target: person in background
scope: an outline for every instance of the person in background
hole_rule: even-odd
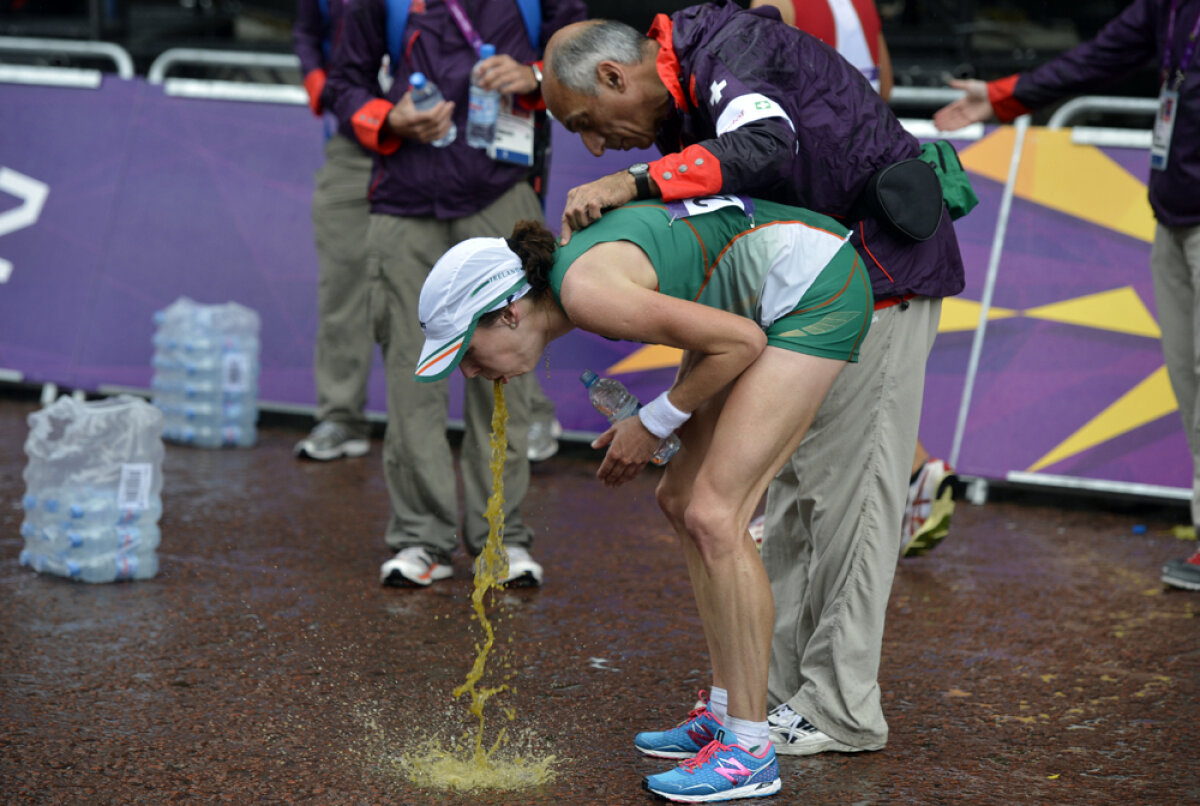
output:
[[[829,45],[861,72],[885,101],[889,101],[893,85],[892,66],[879,15],[874,0],[752,0],[750,7],[771,6],[778,10],[783,21],[812,35]],[[902,556],[916,556],[932,550],[947,536],[955,505],[954,495],[957,478],[945,460],[931,456],[919,438],[909,478],[908,495],[900,531]],[[751,533],[760,543],[763,536],[763,517],[751,523]]]
[[[543,217],[526,166],[492,159],[485,150],[470,147],[465,140],[468,85],[483,42],[495,46],[496,55],[481,63],[480,85],[516,97],[527,108],[540,104],[539,50],[554,31],[587,15],[581,0],[543,0],[539,4],[512,0],[418,0],[398,10],[383,0],[357,0],[346,8],[341,37],[328,78],[334,112],[375,156],[370,195],[371,214],[367,232],[368,301],[373,332],[383,351],[388,391],[388,422],[384,445],[384,466],[393,511],[384,538],[396,555],[381,565],[382,584],[421,587],[452,576],[450,561],[460,533],[471,556],[478,556],[489,531],[484,512],[491,485],[488,436],[493,405],[492,384],[481,379],[466,382],[463,409],[465,431],[461,452],[465,510],[460,522],[452,456],[446,433],[448,384],[417,384],[411,376],[422,342],[416,304],[422,282],[438,256],[459,241],[472,237],[507,234],[518,220]],[[510,585],[541,585],[544,571],[530,553],[533,534],[520,512],[529,483],[528,435],[533,376],[508,386],[509,438],[504,473],[506,544]],[[409,78],[420,71],[441,89],[446,100],[423,112],[414,107]],[[383,56],[389,56],[391,87],[383,92],[376,79]],[[434,146],[455,124],[459,136],[446,147]]]
[[[374,347],[367,306],[366,237],[370,211],[368,193],[372,162],[371,154],[359,144],[349,123],[332,126],[327,123],[323,167],[317,172],[311,212],[319,269],[318,292],[318,323],[314,359],[314,376],[317,398],[316,425],[307,437],[295,445],[296,456],[324,461],[365,455],[369,450],[369,426],[364,412]],[[292,45],[301,65],[304,85],[313,114],[321,118],[329,108],[324,96],[329,61],[340,29],[346,0],[298,0]]]
[[[877,9],[873,0],[751,0],[750,7],[772,6],[777,10],[784,22],[816,37],[832,47],[853,66],[859,69],[885,101],[889,100],[893,84],[893,75],[890,58]]]
[[[926,226],[905,236],[875,212],[860,214],[869,180],[893,165],[911,169],[922,149],[857,69],[812,37],[784,24],[773,9],[743,9],[724,3],[695,6],[655,20],[648,37],[618,23],[596,21],[568,27],[550,41],[543,94],[552,113],[593,152],[657,146],[664,156],[571,189],[564,208],[563,242],[609,209],[636,198],[673,200],[719,193],[744,193],[845,218],[853,243],[866,260],[877,309],[856,363],[841,370],[803,440],[768,487],[763,557],[776,607],[770,666],[768,724],[776,752],[793,755],[878,750],[888,741],[878,678],[886,608],[896,567],[896,536],[903,516],[906,474],[915,453],[926,362],[937,327],[942,298],[963,290],[963,266],[950,216],[938,187],[905,194],[905,210],[920,213]],[[680,736],[712,714],[753,718],[716,680],[707,705],[687,720]],[[699,740],[674,752],[699,753]]]
[[[1200,265],[1200,56],[1200,0],[1134,0],[1092,39],[1032,70],[993,81],[955,80],[950,85],[965,92],[962,97],[937,111],[932,118],[938,129],[951,130],[995,116],[1003,123],[1060,99],[1086,92],[1102,92],[1114,81],[1153,61],[1160,70],[1159,100],[1150,153],[1149,199],[1157,224],[1150,259],[1165,363],[1182,418],[1194,465],[1191,513],[1193,527],[1200,523]],[[1187,558],[1168,560],[1162,571],[1162,582],[1173,587],[1200,591],[1200,554],[1199,550]]]
[[[343,121],[327,131],[324,165],[317,175],[312,214],[319,266],[318,305],[319,317],[314,362],[317,397],[316,427],[294,447],[296,456],[323,461],[365,455],[369,449],[369,425],[364,414],[374,346],[367,303],[366,234],[370,211],[368,193],[373,155],[359,144],[350,124]],[[304,86],[314,115],[321,117],[330,106],[322,99],[335,33],[340,35],[342,13],[348,0],[299,0],[293,30],[293,49],[300,60]],[[544,461],[557,453],[562,430],[553,404],[535,381],[531,385],[531,417],[527,453],[530,462]]]

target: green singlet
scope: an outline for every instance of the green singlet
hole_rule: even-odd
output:
[[[553,296],[560,305],[563,277],[593,245],[615,241],[630,241],[645,253],[658,276],[658,292],[756,320],[768,335],[768,344],[797,352],[854,362],[872,319],[873,299],[865,267],[848,240],[848,230],[831,218],[800,208],[754,199],[751,217],[733,203],[712,211],[687,215],[677,203],[669,207],[661,202],[634,202],[608,212],[587,228],[573,234],[567,246],[558,248],[549,280]]]

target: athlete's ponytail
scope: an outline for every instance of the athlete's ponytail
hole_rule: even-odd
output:
[[[531,287],[531,297],[537,299],[549,288],[549,274],[553,264],[554,251],[557,245],[556,239],[552,232],[539,222],[531,220],[522,220],[515,225],[511,237],[505,239],[509,247],[520,259],[528,281]]]

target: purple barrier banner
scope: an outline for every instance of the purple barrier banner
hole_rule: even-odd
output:
[[[107,77],[97,90],[0,85],[6,125],[0,129],[0,367],[30,380],[92,390],[105,386],[149,388],[153,313],[185,295],[204,303],[235,301],[258,311],[263,321],[261,401],[304,408],[315,406],[311,367],[316,321],[317,270],[309,214],[314,173],[321,165],[322,126],[302,107],[167,97],[159,86]],[[1145,153],[1071,146],[1056,133],[1030,130],[958,471],[998,479],[1015,470],[1189,488],[1190,457],[1162,366],[1147,264],[1153,226],[1145,199]],[[950,449],[1012,142],[1011,128],[997,128],[976,144],[958,143],[982,203],[955,226],[967,265],[967,291],[945,305],[939,337],[931,356],[921,434],[928,449],[943,457]],[[605,422],[588,404],[577,377],[584,368],[618,376],[644,401],[658,394],[673,378],[677,352],[574,333],[550,346],[549,375],[538,373],[567,430],[598,432]],[[547,223],[557,232],[568,189],[657,154],[650,152],[587,153],[578,137],[556,127],[546,202]],[[369,409],[385,409],[383,372],[377,365],[369,391]],[[460,381],[452,379],[452,418],[459,412]]]

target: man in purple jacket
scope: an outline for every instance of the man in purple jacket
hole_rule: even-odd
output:
[[[1153,59],[1160,67],[1160,104],[1154,130],[1148,198],[1158,223],[1150,260],[1166,367],[1184,424],[1194,464],[1192,526],[1200,524],[1200,264],[1200,55],[1200,0],[1135,0],[1094,38],[1029,72],[986,83],[976,80],[950,82],[967,94],[935,113],[934,122],[940,129],[954,129],[995,115],[1004,122],[1061,98],[1087,91],[1103,91],[1107,85]],[[1163,568],[1162,581],[1170,586],[1200,591],[1200,554],[1198,550],[1188,559],[1172,559]]]
[[[530,31],[517,0],[412,0],[400,39],[389,54],[389,3],[384,0],[356,0],[346,8],[326,92],[339,120],[350,123],[357,140],[376,155],[369,194],[371,216],[366,234],[370,314],[376,338],[382,346],[387,379],[388,423],[384,446],[384,465],[393,511],[384,539],[396,554],[380,568],[383,584],[424,586],[453,575],[450,563],[460,525],[451,452],[446,435],[447,383],[419,384],[412,379],[423,341],[416,306],[423,281],[437,258],[457,242],[475,236],[508,236],[517,220],[542,218],[540,204],[528,181],[529,167],[496,160],[465,142],[468,83],[482,43],[493,44],[497,55],[482,63],[482,86],[540,104],[538,49],[559,27],[586,17],[581,0],[541,0],[541,26]],[[520,513],[529,482],[527,442],[531,388],[536,382],[531,374],[508,385],[509,442],[505,467],[505,541],[509,564],[508,584],[540,585],[543,570],[528,552],[533,536]],[[466,381],[462,459],[466,509],[462,527],[463,540],[472,556],[481,552],[488,530],[484,512],[491,485],[488,436],[493,402],[491,383],[481,378]],[[412,101],[408,78],[420,71],[439,86],[446,99],[431,110],[418,111]],[[389,55],[392,86],[381,94],[376,82],[383,56]],[[431,145],[449,132],[453,120],[459,137],[445,148]]]
[[[372,156],[357,142],[351,126],[346,122],[327,134],[324,164],[317,174],[311,214],[319,267],[318,320],[314,360],[314,377],[317,395],[317,423],[310,434],[294,446],[297,456],[323,461],[365,455],[369,449],[369,427],[364,413],[374,345],[367,313],[366,238],[369,213],[367,194]],[[318,0],[298,0],[292,43],[299,59],[312,113],[320,118],[327,109],[323,99],[329,59],[340,27],[345,0],[330,0],[324,10]]]
[[[867,181],[880,169],[917,155],[920,147],[858,71],[815,38],[782,23],[772,8],[744,11],[729,3],[698,6],[656,19],[647,38],[620,23],[585,23],[557,33],[548,48],[544,97],[553,114],[598,156],[607,148],[645,148],[654,142],[665,156],[647,165],[637,165],[571,190],[564,211],[563,237],[595,220],[603,210],[638,198],[676,199],[720,193],[758,195],[843,218],[853,229],[853,244],[867,259],[878,311],[857,363],[842,370],[804,441],[769,489],[763,557],[776,603],[770,656],[757,657],[751,680],[722,680],[722,655],[740,634],[764,630],[746,603],[704,600],[705,580],[692,578],[701,610],[731,614],[724,628],[705,636],[714,662],[714,685],[707,709],[676,731],[640,735],[636,743],[644,753],[674,757],[699,753],[705,720],[732,718],[770,733],[777,752],[796,755],[881,749],[888,738],[877,679],[885,612],[896,563],[896,547],[916,440],[926,360],[937,328],[942,297],[959,293],[965,283],[957,242],[945,208],[935,235],[919,243],[894,232],[876,218],[856,216]],[[651,789],[664,781],[650,776]]]

